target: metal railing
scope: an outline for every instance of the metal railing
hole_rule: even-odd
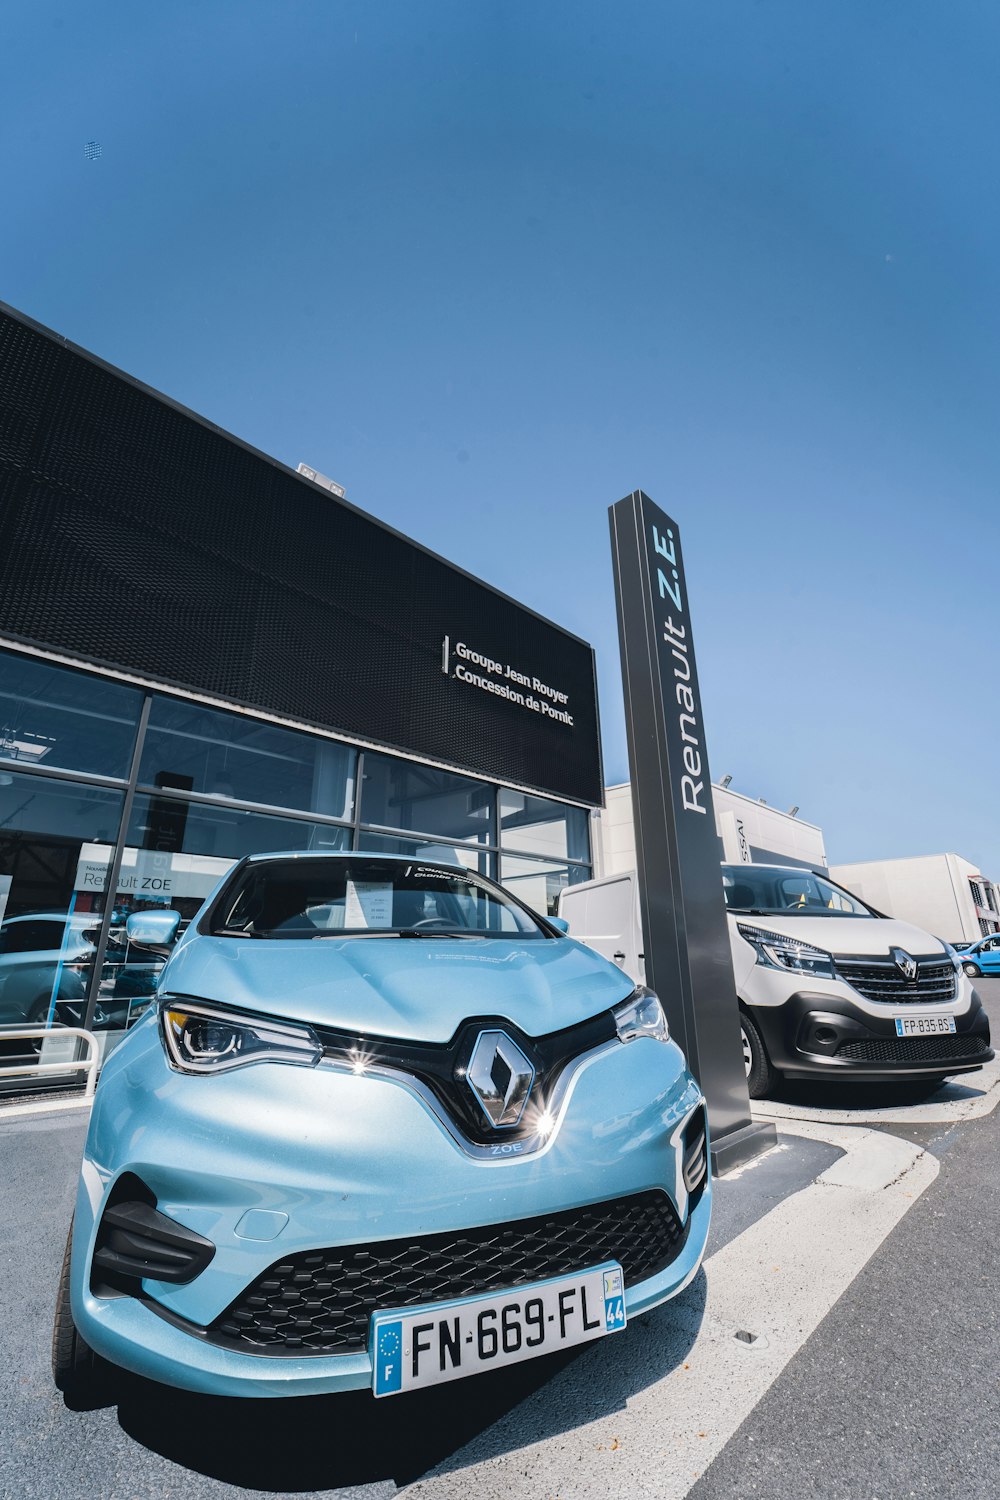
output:
[[[44,1074],[62,1074],[76,1070],[85,1070],[87,1075],[84,1093],[84,1099],[93,1098],[99,1064],[99,1048],[96,1036],[86,1029],[60,1026],[56,1028],[37,1027],[14,1030],[0,1028],[0,1041],[17,1040],[43,1040],[55,1037],[60,1039],[74,1037],[83,1041],[87,1047],[87,1056],[47,1063],[39,1061],[23,1065],[0,1065],[0,1079],[11,1077],[34,1077]]]

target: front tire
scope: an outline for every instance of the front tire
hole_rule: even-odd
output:
[[[71,1222],[58,1285],[52,1339],[52,1370],[54,1383],[72,1409],[87,1410],[106,1405],[113,1388],[114,1367],[93,1351],[80,1334],[73,1320],[70,1293],[70,1270],[73,1227]]]
[[[743,1053],[749,1095],[753,1100],[765,1097],[773,1085],[777,1076],[768,1056],[762,1036],[757,1026],[746,1013],[741,1011],[740,1016]]]
[[[972,961],[963,963],[963,969],[966,975],[971,978],[978,978],[982,976],[982,970]]]

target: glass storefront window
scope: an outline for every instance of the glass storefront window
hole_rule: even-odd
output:
[[[249,854],[308,849],[333,851],[350,848],[352,829],[164,797],[138,794],[133,805],[114,902],[109,949],[98,988],[93,1025],[96,1032],[110,1032],[109,1042],[112,1046],[145,1009],[153,995],[162,959],[128,943],[125,926],[129,913],[153,907],[180,911],[182,931],[206,898],[239,858]],[[97,866],[103,857],[105,880],[111,851],[105,849],[93,857]]]
[[[140,784],[208,794],[225,799],[318,812],[334,818],[351,818],[353,811],[356,753],[352,747],[247,717],[210,709],[190,702],[154,697],[139,770]]]
[[[10,772],[0,768],[0,1027],[80,1025],[83,1020],[105,903],[106,873],[121,816],[123,794],[59,780]],[[39,1053],[39,1043],[0,1041],[0,1056],[5,1062]]]
[[[435,843],[429,840],[409,839],[388,835],[369,833],[362,829],[359,835],[359,851],[411,855],[415,858],[456,865],[486,876],[492,876],[490,866],[491,856],[486,852],[474,848]]]
[[[500,788],[500,841],[503,847],[545,858],[590,861],[589,816],[585,810],[556,801],[506,788]]]
[[[363,782],[361,797],[361,818],[364,823],[479,844],[495,843],[494,816],[494,789],[491,785],[418,763],[367,752],[364,757]]]
[[[0,762],[16,762],[25,768],[39,766],[125,779],[128,775],[143,696],[137,689],[31,658],[0,651]]]
[[[548,916],[557,916],[559,894],[565,887],[591,878],[590,868],[583,866],[563,865],[506,855],[501,855],[501,884],[533,910]]]

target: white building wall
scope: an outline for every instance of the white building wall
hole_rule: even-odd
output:
[[[732,862],[786,862],[824,869],[827,863],[822,831],[819,827],[731,790],[713,786],[712,790],[717,832],[721,840],[720,859]],[[595,855],[595,875],[611,875],[635,869],[636,860],[631,789],[629,782],[606,789],[606,808],[594,816],[592,832]]]
[[[832,877],[889,916],[908,921],[948,941],[975,941],[986,932],[1000,929],[1000,912],[991,909],[990,896],[997,905],[994,885],[969,861],[952,852],[933,855],[831,866]]]

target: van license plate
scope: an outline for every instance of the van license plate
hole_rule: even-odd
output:
[[[897,1037],[923,1036],[956,1033],[956,1024],[953,1016],[898,1016],[894,1018]]]
[[[373,1314],[370,1344],[373,1354],[373,1394],[379,1398],[448,1381],[553,1352],[623,1330],[627,1324],[622,1267],[610,1261],[588,1272],[535,1283],[509,1291]]]

